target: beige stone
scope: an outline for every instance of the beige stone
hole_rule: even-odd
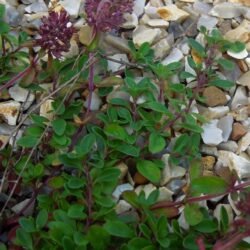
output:
[[[231,139],[235,141],[239,140],[239,139],[247,133],[247,129],[240,123],[237,122],[233,124],[233,129],[231,135]]]
[[[13,101],[6,101],[8,102],[4,102],[0,103],[0,118],[4,118],[2,119],[7,122],[10,125],[16,125],[20,110],[21,104],[19,102]]]
[[[166,28],[169,26],[169,22],[165,20],[159,19],[151,19],[146,23],[151,27]]]
[[[40,116],[42,116],[46,118],[51,121],[53,119],[54,115],[52,104],[55,101],[51,99],[50,99],[48,100],[47,100],[41,105],[40,110]]]
[[[8,142],[9,140],[9,136],[5,135],[0,135],[0,150],[2,150]]]
[[[157,10],[158,15],[163,19],[167,21],[174,21],[181,22],[185,20],[189,15],[190,14],[185,11],[184,11],[176,6],[177,5],[172,4],[167,6],[159,8]]]
[[[242,4],[248,7],[250,7],[250,0],[230,0],[227,2],[238,3]]]
[[[203,172],[203,176],[215,176],[215,173],[212,171],[208,170],[204,170]]]
[[[250,21],[246,20],[244,20],[239,26],[234,29],[231,30],[226,33],[225,36],[226,39],[232,42],[239,41],[245,43],[246,43],[250,41]]]
[[[206,170],[210,170],[209,171],[213,170],[214,166],[216,160],[215,157],[211,156],[206,156],[201,158],[203,159],[201,160],[203,168]]]
[[[143,185],[148,183],[149,181],[143,176],[138,172],[137,171],[134,177],[134,183],[139,185]]]
[[[227,102],[226,94],[220,89],[214,86],[212,86],[205,88],[205,90],[203,91],[203,95],[206,99],[206,102],[207,106],[212,107],[213,107],[221,105],[225,105]]]
[[[78,33],[79,36],[79,40],[83,45],[88,46],[90,45],[93,40],[94,36],[93,38],[93,28],[87,25],[84,25],[80,30]]]
[[[120,170],[120,174],[119,179],[122,179],[127,175],[128,171],[128,166],[124,163],[123,162],[119,163],[116,167],[117,168]]]
[[[238,144],[239,146],[237,152],[237,154],[241,154],[239,153],[246,151],[248,147],[250,144],[250,132],[247,133],[240,139]]]
[[[235,170],[239,177],[240,178],[249,178],[250,176],[250,160],[248,160],[243,157],[237,155],[232,152],[226,151],[220,150],[222,151],[219,151],[218,163],[222,165],[222,167],[229,167],[231,171]]]
[[[133,32],[133,41],[136,46],[140,46],[144,43],[147,42],[150,44],[151,44],[156,41],[156,39],[160,37],[162,32],[161,33],[161,29],[157,28],[150,28],[140,25],[142,26],[138,26]]]
[[[242,86],[247,86],[250,91],[250,71],[249,71],[245,73],[238,79],[238,83]]]
[[[105,40],[108,44],[113,46],[115,48],[125,53],[130,53],[130,49],[128,45],[128,41],[127,40],[120,37],[113,36],[109,34],[105,36]]]

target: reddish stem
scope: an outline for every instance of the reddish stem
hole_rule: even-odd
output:
[[[38,60],[38,56],[33,62],[30,63],[32,64],[23,71],[18,74],[10,80],[4,85],[0,87],[0,92],[7,88],[9,88],[13,86],[16,82],[24,77],[29,74],[32,68],[34,67]]]
[[[182,201],[172,202],[161,202],[151,207],[152,210],[171,207],[181,206],[187,203],[189,204],[191,203],[195,203],[201,201],[208,200],[224,195],[228,195],[226,194],[232,193],[236,191],[241,190],[246,187],[250,186],[250,181],[249,181],[242,183],[233,187],[231,187],[224,193],[217,194],[211,195],[205,195],[197,197],[190,197]]]
[[[200,237],[196,239],[196,242],[199,248],[199,250],[206,250],[206,249],[203,238],[201,237]]]
[[[250,230],[246,230],[248,231],[236,233],[235,235],[231,236],[229,241],[228,242],[224,242],[218,241],[213,248],[213,250],[228,250],[233,248],[231,247],[233,247],[242,240],[247,237],[250,236]]]

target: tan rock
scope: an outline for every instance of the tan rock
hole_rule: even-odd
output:
[[[231,135],[231,139],[235,141],[239,140],[239,139],[247,133],[247,129],[240,123],[237,122],[233,124],[233,129]]]
[[[226,33],[225,36],[226,39],[232,42],[239,41],[245,43],[246,43],[250,41],[250,21],[246,20],[244,20],[239,26],[234,29],[231,30]]]
[[[128,171],[128,166],[124,163],[123,162],[119,163],[116,167],[117,168],[120,170],[120,174],[119,179],[122,179],[127,175]]]
[[[250,160],[247,159],[241,156],[238,156],[232,152],[220,150],[219,153],[218,161],[217,163],[222,165],[222,167],[229,167],[231,171],[235,170],[239,177],[240,178],[249,178],[250,176]]]
[[[160,37],[162,33],[160,28],[149,28],[145,26],[141,25],[142,26],[138,26],[133,32],[133,41],[136,46],[140,46],[144,43],[147,42],[150,44],[152,44],[156,39]]]
[[[55,101],[51,99],[50,99],[48,100],[47,100],[41,105],[40,110],[40,116],[42,116],[46,118],[51,121],[53,119],[54,115],[52,104]]]
[[[250,132],[247,133],[240,139],[238,144],[239,146],[237,152],[237,154],[241,154],[239,153],[246,151],[248,147],[250,144]]]
[[[248,119],[248,108],[249,110],[248,106],[242,106],[244,107],[240,107],[234,110],[233,110],[232,114],[235,120],[238,121],[244,121]]]
[[[248,7],[250,7],[250,0],[230,0],[227,2],[238,3],[242,4]]]
[[[151,27],[166,28],[169,26],[169,22],[161,19],[151,19],[146,23]]]
[[[216,160],[215,157],[211,156],[205,156],[204,158],[203,156],[201,162],[203,167],[205,170],[209,170],[209,171],[213,170],[214,166]]]
[[[220,89],[214,86],[212,86],[205,88],[205,90],[203,91],[203,95],[206,99],[206,102],[207,106],[212,107],[221,105],[225,105],[227,102],[226,94]]]
[[[16,125],[18,117],[20,110],[21,104],[19,102],[13,101],[6,101],[8,102],[4,102],[0,103],[0,118],[4,118],[2,119],[7,122],[10,125]]]
[[[238,60],[237,63],[241,71],[245,73],[246,72],[248,72],[249,68],[249,67],[246,61],[247,57],[245,60]]]
[[[238,83],[242,86],[247,86],[250,91],[250,71],[249,71],[245,73],[238,79]]]
[[[9,140],[9,136],[5,135],[0,135],[0,150],[2,150],[8,142]]]
[[[134,177],[134,183],[139,185],[143,185],[148,183],[149,181],[143,176],[138,172],[137,171]]]
[[[130,49],[128,45],[128,41],[127,40],[120,37],[113,36],[109,34],[105,36],[105,40],[108,44],[125,53],[130,53]]]
[[[163,59],[167,55],[171,48],[171,47],[168,42],[166,38],[162,39],[153,46],[152,47],[154,50],[154,55],[156,59]]]
[[[157,10],[158,15],[163,19],[167,21],[174,21],[181,22],[185,20],[189,15],[189,13],[178,8],[176,5],[172,4],[167,6],[159,8]]]
[[[216,174],[212,171],[208,170],[204,170],[203,172],[203,176],[215,176]]]
[[[83,45],[88,46],[90,45],[93,40],[94,36],[93,38],[93,28],[87,25],[84,25],[80,30],[78,34],[79,36],[79,40]]]
[[[172,197],[174,193],[170,190],[165,187],[160,187],[159,190],[159,195],[157,201],[158,202],[167,201],[171,201],[173,200]]]

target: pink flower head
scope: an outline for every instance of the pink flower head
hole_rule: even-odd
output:
[[[42,24],[40,27],[38,32],[41,37],[42,38],[37,39],[37,44],[57,58],[60,58],[62,52],[68,52],[70,47],[70,41],[73,35],[74,31],[74,29],[67,13],[65,10],[62,11],[58,13],[56,12],[50,12],[48,17],[43,17],[42,20]]]
[[[86,0],[85,5],[85,9],[87,16],[87,21],[89,25],[94,27],[96,30],[105,32],[114,29],[119,29],[119,26],[125,21],[123,17],[124,12],[125,13],[132,13],[133,10],[134,0]]]

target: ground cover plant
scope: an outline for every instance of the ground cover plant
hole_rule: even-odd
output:
[[[154,51],[147,42],[137,47],[130,41],[130,62],[115,60],[98,47],[103,32],[117,30],[123,21],[123,13],[132,11],[133,1],[90,1],[86,2],[86,17],[92,30],[90,45],[81,47],[80,55],[70,58],[63,58],[63,54],[69,51],[71,38],[76,34],[76,30],[70,20],[68,13],[64,10],[50,12],[48,17],[43,17],[41,26],[38,31],[39,37],[30,36],[23,31],[16,32],[3,20],[5,9],[4,5],[0,5],[1,64],[0,89],[0,98],[4,100],[8,99],[8,88],[17,85],[40,97],[39,101],[27,111],[23,110],[20,121],[13,133],[12,140],[6,144],[0,152],[1,186],[1,242],[0,249],[94,249],[98,250],[113,249],[131,250],[176,249],[204,250],[249,249],[250,245],[243,240],[250,235],[250,198],[249,191],[250,181],[242,182],[233,171],[226,180],[218,176],[202,176],[200,147],[202,130],[201,126],[208,120],[192,110],[194,103],[204,103],[205,99],[201,93],[206,86],[214,86],[227,90],[234,86],[234,82],[220,78],[216,69],[234,70],[234,62],[226,57],[225,52],[229,50],[236,53],[245,49],[245,45],[238,42],[233,43],[225,40],[218,30],[207,31],[203,26],[200,30],[205,39],[205,46],[194,39],[187,39],[193,54],[188,57],[189,72],[185,71],[179,61],[165,65],[154,59]],[[148,195],[143,191],[138,194],[133,190],[122,192],[121,197],[132,207],[128,212],[116,214],[117,201],[113,193],[119,183],[124,182],[119,166],[122,162],[127,165],[131,176],[137,173],[156,187],[161,187],[162,175],[167,161],[170,166],[180,165],[187,169],[186,179],[188,183],[173,201],[157,201],[161,191],[157,188]],[[217,198],[227,200],[229,193],[240,213],[232,222],[226,209],[222,206],[217,217],[211,212]],[[113,73],[107,70],[108,60],[118,63],[126,68]],[[94,112],[92,107],[97,94],[101,97],[104,104],[100,110]],[[13,213],[11,207],[24,200],[28,200],[17,213]],[[130,98],[107,97],[117,89]],[[188,228],[182,228],[178,219],[182,211]],[[44,114],[37,112],[43,104],[50,105]],[[174,75],[179,75],[180,83],[173,82]],[[43,85],[48,83],[52,83],[49,92]],[[197,83],[193,86],[188,84],[190,79]],[[20,137],[16,132],[20,129],[24,132]],[[204,206],[204,201],[208,201],[208,206]],[[135,76],[139,71],[141,78]],[[174,135],[177,139],[172,143]]]

